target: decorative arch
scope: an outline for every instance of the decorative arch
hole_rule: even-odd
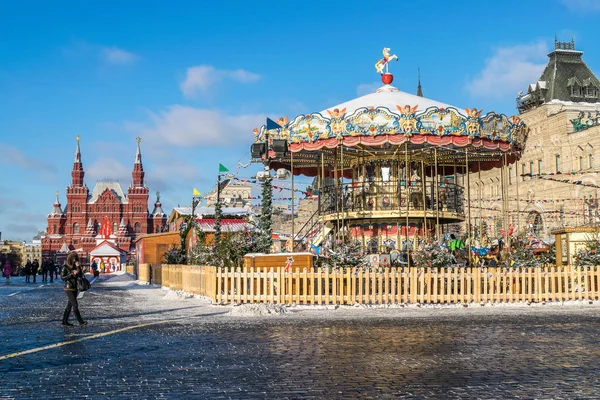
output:
[[[527,216],[528,232],[536,236],[543,234],[544,230],[544,223],[542,215],[539,211],[535,210],[531,210]]]
[[[75,222],[73,225],[73,234],[77,234],[81,233],[79,231],[79,223]]]
[[[139,222],[136,222],[134,225],[135,234],[136,233],[141,233],[141,226]]]

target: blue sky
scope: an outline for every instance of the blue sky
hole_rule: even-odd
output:
[[[64,206],[77,135],[81,136],[82,159],[90,191],[98,179],[118,179],[125,190],[131,180],[137,135],[141,137],[144,167],[150,192],[160,191],[165,211],[189,203],[193,186],[205,193],[214,182],[220,162],[233,170],[238,161],[248,162],[253,128],[263,123],[266,117],[290,116],[322,110],[376,89],[380,79],[373,67],[383,47],[390,47],[400,60],[392,65],[396,87],[414,94],[419,66],[425,97],[461,107],[473,107],[514,115],[514,97],[541,74],[556,33],[561,41],[573,38],[591,69],[600,74],[600,50],[594,44],[599,36],[600,0],[563,0],[431,2],[385,1],[170,2],[148,1],[59,2],[25,1],[0,3],[0,229],[3,238],[27,240],[44,227],[57,190]],[[255,165],[239,173],[247,179],[259,168]]]

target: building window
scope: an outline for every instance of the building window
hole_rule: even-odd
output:
[[[113,222],[112,227],[113,233],[116,234],[117,232],[117,223],[115,222]]]
[[[584,168],[584,161],[583,156],[580,156],[579,159],[579,169],[581,172]]]
[[[136,222],[134,226],[135,232],[136,233],[141,233],[141,227],[139,222]]]
[[[508,179],[509,177],[508,181],[510,181],[507,183],[512,184],[512,169],[513,168],[509,167],[508,174]]]
[[[538,162],[538,173],[541,175],[543,172],[543,164],[542,159],[539,159]]]
[[[588,156],[588,168],[592,169],[594,167],[593,164],[593,156],[594,155],[590,154]]]
[[[534,173],[534,162],[532,161],[530,161],[529,166],[529,173],[532,177]]]
[[[581,89],[575,85],[574,84],[571,88],[571,96],[576,97],[580,97],[581,95]]]
[[[79,234],[79,225],[78,223],[74,223],[73,226],[73,234]]]
[[[586,96],[589,97],[596,97],[595,88],[593,87],[587,87],[586,90]]]
[[[57,234],[57,227],[55,224],[53,227],[53,234]]]
[[[523,162],[522,167],[522,181],[525,181],[525,165]]]
[[[561,163],[560,154],[556,154],[555,157],[555,173],[557,173],[561,172]]]

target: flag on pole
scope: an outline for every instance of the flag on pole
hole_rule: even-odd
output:
[[[219,173],[222,173],[229,172],[229,171],[226,167],[221,164],[219,164]]]
[[[278,129],[283,128],[279,124],[267,117],[266,130]]]
[[[195,187],[193,190],[193,195],[196,196],[200,196],[201,194]]]

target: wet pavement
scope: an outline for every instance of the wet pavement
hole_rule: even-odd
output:
[[[600,399],[600,304],[548,308],[500,307],[482,312],[477,309],[346,309],[296,312],[279,316],[253,317],[234,317],[227,315],[230,307],[212,306],[201,300],[177,298],[158,288],[136,284],[126,275],[103,276],[80,301],[83,317],[90,322],[87,327],[66,329],[59,325],[66,297],[59,284],[0,286],[0,356],[55,345],[60,346],[0,360],[0,398],[94,398],[321,399],[396,398],[419,399]]]

